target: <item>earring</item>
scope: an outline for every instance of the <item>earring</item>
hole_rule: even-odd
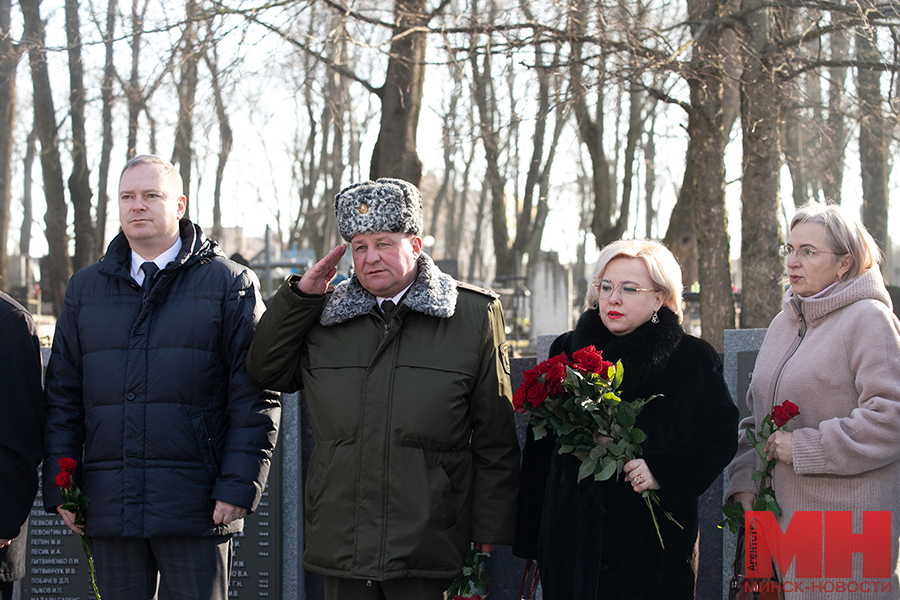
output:
[[[650,320],[653,324],[657,324],[659,322],[659,318],[656,310],[654,312]]]

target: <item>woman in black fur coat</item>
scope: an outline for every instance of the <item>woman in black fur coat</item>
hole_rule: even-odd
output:
[[[529,429],[521,473],[516,555],[538,560],[545,600],[646,599],[693,599],[697,565],[698,499],[735,455],[738,412],[727,390],[717,352],[708,343],[684,333],[681,327],[681,271],[673,255],[657,241],[617,241],[605,247],[594,269],[593,282],[575,330],[557,337],[550,349],[550,357],[563,352],[571,359],[572,353],[591,344],[603,353],[604,360],[623,362],[625,376],[619,391],[624,401],[659,395],[644,407],[635,424],[647,434],[642,456],[626,464],[624,477],[598,482],[590,478],[576,482],[580,461],[570,454],[559,455],[553,436],[535,442]],[[663,550],[641,491],[656,490],[660,500],[657,519],[665,546]],[[682,528],[665,518],[660,509],[670,511]]]

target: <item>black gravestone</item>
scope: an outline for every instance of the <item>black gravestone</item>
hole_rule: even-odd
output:
[[[281,506],[282,453],[280,442],[276,446],[265,490],[255,513],[245,519],[244,528],[242,532],[234,536],[234,553],[228,598],[261,599],[269,598],[277,600],[281,598],[281,519],[282,515]]]
[[[32,509],[26,540],[26,576],[20,583],[20,599],[25,600],[90,600],[93,596],[90,583],[88,563],[77,535],[70,530],[59,515],[46,513],[39,495]],[[280,446],[276,446],[266,488],[256,513],[245,520],[244,531],[234,537],[234,556],[229,597],[238,598],[281,598],[281,457]]]
[[[59,515],[45,513],[39,496],[32,508],[27,536],[24,540],[27,546],[26,557],[26,575],[21,581],[21,598],[32,600],[75,600],[86,599],[92,597],[88,564],[77,535],[70,530]]]

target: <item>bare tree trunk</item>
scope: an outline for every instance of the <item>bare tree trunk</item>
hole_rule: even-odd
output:
[[[642,147],[645,163],[644,201],[645,205],[645,237],[650,238],[655,236],[656,222],[658,212],[654,200],[654,195],[656,184],[656,140],[655,131],[657,100],[653,98],[649,98],[650,106],[647,117],[648,125],[646,129],[646,139]]]
[[[324,101],[321,116],[319,121],[322,125],[322,134],[318,151],[319,156],[317,169],[316,180],[311,180],[311,184],[325,177],[330,170],[330,162],[332,126],[332,108],[330,98]],[[320,203],[304,218],[304,234],[312,247],[321,250],[326,246],[325,237],[325,221],[328,217],[329,208],[326,204]],[[316,188],[312,187],[310,193],[314,194]],[[316,160],[311,157],[311,161]],[[326,180],[325,185],[329,184]]]
[[[190,196],[192,179],[193,137],[193,114],[198,78],[198,63],[201,55],[197,47],[196,18],[199,12],[196,0],[185,0],[186,21],[182,41],[180,79],[177,86],[179,105],[178,121],[175,134],[175,140],[172,157],[172,164],[178,167],[183,181],[185,194]],[[189,220],[192,201],[189,197],[184,217]]]
[[[861,171],[863,190],[863,222],[882,250],[887,254],[889,243],[887,222],[888,204],[888,185],[886,123],[883,114],[880,81],[881,71],[860,65],[857,69],[857,85],[860,105],[859,112],[860,125],[859,139]],[[861,63],[877,63],[881,61],[877,45],[877,31],[868,22],[864,25],[858,25],[855,34],[858,58]],[[867,18],[875,9],[872,0],[859,0]]]
[[[726,75],[723,82],[723,127],[726,139],[730,138],[735,123],[740,115],[741,93],[740,86],[741,74],[743,66],[742,55],[746,50],[741,48],[735,28],[731,27],[723,31],[720,42],[724,59],[724,69]],[[741,0],[728,0],[724,7],[725,14],[734,14],[740,11]]]
[[[31,230],[33,222],[33,198],[32,194],[33,170],[33,165],[35,156],[36,136],[36,130],[33,127],[26,140],[26,151],[23,162],[24,179],[23,184],[23,214],[22,225],[20,231],[20,238],[19,253],[23,256],[29,256],[30,252]]]
[[[820,198],[821,196],[823,178],[821,165],[822,151],[822,138],[825,130],[824,121],[822,91],[822,72],[818,69],[804,74],[803,81],[805,85],[806,95],[805,103],[812,107],[811,114],[808,110],[804,114],[804,152],[802,158],[806,165],[808,196],[812,198]]]
[[[586,2],[582,0],[575,0],[570,4],[567,19],[567,27],[571,40],[571,52],[569,76],[575,118],[581,140],[588,151],[591,161],[591,171],[594,201],[594,210],[591,228],[599,248],[612,240],[604,237],[604,233],[610,230],[613,200],[610,181],[610,167],[603,146],[603,97],[599,90],[596,102],[597,117],[591,117],[587,99],[587,91],[582,73],[583,63],[582,57],[585,29]],[[601,84],[597,89],[603,89]]]
[[[557,97],[556,108],[556,116],[554,129],[546,160],[540,171],[538,179],[538,192],[537,207],[532,228],[532,232],[527,250],[529,258],[529,282],[533,277],[533,272],[530,267],[535,264],[534,258],[539,255],[544,230],[549,210],[548,198],[550,194],[550,173],[556,154],[560,138],[568,120],[568,108],[565,103],[559,100],[560,90],[557,85],[556,93]],[[554,62],[558,63],[559,53],[557,53],[557,58]],[[560,84],[563,78],[559,78]]]
[[[370,172],[371,179],[382,177],[393,177],[406,180],[418,186],[421,182],[422,164],[416,152],[416,135],[422,100],[425,71],[426,35],[422,29],[429,23],[426,0],[394,0],[395,25],[385,83],[380,92],[382,107],[381,129],[373,150]]]
[[[823,137],[822,167],[823,185],[823,194],[826,200],[840,205],[842,198],[842,193],[845,147],[848,135],[845,120],[844,97],[846,93],[845,85],[847,74],[847,67],[831,67],[829,71],[828,106],[828,116],[825,123],[826,131]],[[847,18],[840,13],[832,12],[832,20],[837,24],[837,29],[831,33],[830,40],[831,60],[837,63],[845,62],[849,56],[849,35],[844,26]]]
[[[459,138],[459,129],[457,115],[461,98],[463,93],[462,76],[460,65],[456,61],[453,53],[449,52],[447,57],[450,77],[453,85],[446,111],[441,115],[442,133],[443,176],[441,186],[434,198],[431,219],[426,224],[426,230],[436,234],[440,227],[441,210],[446,200],[448,205],[444,224],[444,237],[445,259],[454,257],[449,251],[456,220],[456,203],[457,195],[454,186],[456,175],[456,168],[457,142]]]
[[[481,264],[482,252],[482,242],[484,223],[488,198],[488,186],[482,186],[476,216],[472,248],[469,265],[468,281],[475,281],[480,278],[476,275],[482,268]]]
[[[496,122],[496,98],[493,86],[492,61],[492,52],[489,45],[485,48],[481,66],[479,66],[477,53],[475,49],[477,45],[473,34],[471,57],[473,77],[473,93],[478,107],[481,137],[485,149],[487,168],[486,187],[490,190],[492,234],[496,263],[496,275],[497,279],[513,277],[515,268],[515,254],[511,247],[507,221],[507,202],[505,190],[506,181],[499,168],[500,137]]]
[[[741,324],[741,328],[765,328],[780,310],[782,291],[779,281],[783,270],[783,262],[777,250],[782,241],[779,217],[781,213],[780,184],[780,154],[778,130],[778,83],[768,50],[772,45],[771,9],[763,6],[763,0],[745,0],[742,7],[745,17],[742,35],[745,49],[742,82],[741,120],[743,135],[743,169],[741,189],[742,210],[741,215],[741,257],[742,275]]]
[[[534,195],[544,170],[542,163],[548,117],[550,113],[550,70],[544,66],[542,44],[539,39],[535,41],[535,69],[538,82],[538,103],[532,142],[532,154],[527,173],[521,209],[517,215],[516,237],[512,247],[519,256],[534,248],[531,242],[535,216],[534,212],[535,204],[540,208],[540,195],[536,201]],[[538,255],[529,253],[529,265],[533,265]],[[546,202],[544,198],[544,219],[546,216]],[[537,250],[541,249],[538,239]]]
[[[216,57],[216,49],[214,45],[204,55],[205,61],[211,73],[211,84],[213,89],[217,119],[218,119],[220,147],[217,166],[213,202],[213,217],[212,238],[219,241],[223,235],[223,230],[221,218],[221,189],[226,165],[233,143],[233,135],[223,97],[219,72]]]
[[[643,131],[643,122],[641,116],[642,109],[640,95],[636,89],[632,89],[629,95],[629,126],[626,136],[626,144],[624,158],[624,169],[622,195],[618,218],[610,231],[603,236],[607,239],[620,239],[627,228],[629,216],[632,191],[634,182],[634,164],[637,146]]]
[[[804,158],[806,141],[805,137],[806,125],[801,103],[801,81],[798,76],[787,81],[781,86],[782,98],[781,114],[783,123],[784,151],[785,160],[790,172],[792,183],[792,194],[794,205],[798,207],[808,201],[808,177]],[[780,37],[790,37],[797,30],[798,12],[795,7],[784,5],[776,9],[781,30]]]
[[[102,118],[102,137],[101,156],[98,177],[98,199],[95,232],[95,256],[101,256],[105,252],[106,242],[105,236],[109,198],[108,192],[110,163],[113,145],[112,120],[112,109],[114,100],[113,91],[113,86],[116,74],[113,59],[117,0],[108,0],[107,11],[106,30],[104,34],[105,58],[103,78],[101,86]]]
[[[731,279],[728,232],[724,188],[725,178],[724,159],[725,137],[722,119],[722,101],[723,85],[722,58],[718,51],[718,42],[721,30],[717,24],[720,8],[724,3],[718,0],[689,0],[689,6],[696,7],[690,12],[701,17],[699,21],[706,24],[697,36],[688,81],[690,87],[691,103],[688,126],[690,141],[688,152],[693,153],[692,187],[697,193],[694,209],[699,261],[700,305],[702,336],[721,352],[724,345],[724,330],[735,327],[735,310]]]
[[[15,121],[16,91],[16,70],[21,54],[20,48],[13,43],[11,27],[11,0],[0,0],[0,288],[8,290],[8,260],[7,243],[10,224],[12,146]]]
[[[130,77],[126,92],[128,103],[128,111],[129,119],[126,158],[131,160],[136,154],[137,136],[140,114],[144,106],[143,93],[141,88],[139,74],[140,56],[142,40],[144,14],[149,0],[145,0],[144,8],[139,8],[139,0],[132,0],[131,20],[132,24],[131,38],[131,68]]]
[[[448,250],[448,256],[452,258],[461,258],[461,246],[469,201],[470,189],[470,175],[476,152],[474,144],[469,154],[464,160],[464,168],[459,189],[453,189],[453,219],[448,222],[446,246]]]
[[[325,137],[328,131],[327,123],[322,125],[315,119],[314,81],[308,77],[304,82],[302,90],[302,105],[306,110],[308,122],[308,130],[295,133],[296,175],[300,200],[294,226],[288,240],[289,247],[304,240],[308,246],[315,248],[321,247],[315,237],[319,235],[319,228],[310,224],[320,219],[322,208],[315,205],[316,189],[326,156],[324,146],[318,163],[316,150],[320,130]],[[304,69],[308,71],[312,68],[313,60],[311,56],[304,54],[301,57]],[[306,138],[302,150],[300,148],[300,140]],[[311,20],[309,33],[312,37],[313,25]],[[327,105],[321,118],[326,118]]]
[[[78,0],[65,0],[65,14],[70,83],[70,115],[72,130],[72,172],[68,181],[68,186],[74,214],[74,229],[75,247],[73,259],[73,270],[79,270],[95,261],[94,225],[91,213],[91,199],[93,195],[90,185],[87,158],[85,124],[86,91],[84,85],[84,70],[81,53],[81,38]]]
[[[41,161],[47,210],[45,215],[46,235],[49,250],[47,272],[41,274],[56,313],[61,309],[67,282],[71,274],[71,270],[67,247],[67,208],[59,148],[58,134],[44,43],[44,29],[40,14],[40,0],[20,0],[25,26],[25,39],[28,49],[33,85],[33,100],[35,115],[35,125],[41,144]]]
[[[334,73],[328,80],[326,91],[331,112],[329,120],[323,122],[328,123],[333,131],[331,148],[328,158],[328,171],[330,182],[325,194],[326,198],[332,198],[341,191],[345,163],[343,158],[344,137],[347,121],[350,82],[348,78]],[[323,240],[319,255],[323,256],[334,247],[339,235],[334,211],[330,209],[330,204],[326,202],[324,213],[324,224],[322,228]],[[347,50],[347,35],[342,35],[338,44],[334,45],[334,59],[336,63],[346,62]]]

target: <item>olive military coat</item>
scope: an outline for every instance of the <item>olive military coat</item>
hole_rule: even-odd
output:
[[[354,276],[323,296],[303,296],[292,286],[299,279],[291,277],[274,296],[258,328],[248,356],[248,372],[261,385],[289,393],[305,387],[316,441],[305,486],[305,548],[303,562],[305,569],[335,577],[382,580],[400,577],[451,578],[460,571],[470,541],[509,545],[514,535],[519,453],[514,425],[502,309],[495,296],[462,287],[442,273],[424,253],[418,258],[418,276],[390,319],[385,320],[374,298]]]

